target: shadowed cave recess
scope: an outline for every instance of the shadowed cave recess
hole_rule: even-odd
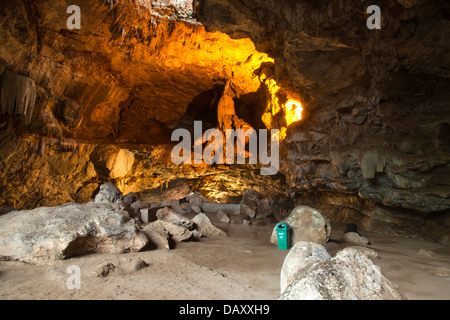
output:
[[[281,208],[277,218],[283,218],[283,206],[307,205],[319,209],[334,222],[356,224],[362,229],[402,235],[450,244],[450,106],[449,5],[447,1],[381,0],[376,2],[383,8],[382,30],[369,30],[366,26],[368,1],[209,0],[191,1],[150,0],[130,1],[78,0],[81,11],[81,29],[68,30],[66,23],[67,1],[2,1],[0,12],[0,203],[1,215],[15,210],[58,205],[70,202],[84,203],[93,200],[103,182],[113,182],[124,194],[135,192],[142,196],[169,188],[181,180],[213,202],[238,203],[246,189],[252,188]],[[280,169],[275,176],[260,175],[259,165],[239,165],[173,164],[171,133],[178,128],[192,129],[194,121],[202,121],[203,129],[280,129]]]

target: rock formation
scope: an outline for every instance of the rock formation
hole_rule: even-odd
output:
[[[32,210],[15,211],[0,217],[0,260],[16,260],[31,263],[39,263],[74,257],[91,253],[123,253],[142,250],[149,241],[145,235],[136,230],[134,220],[127,220],[123,212],[116,206],[104,203],[93,203],[81,204],[70,203],[55,207],[43,207]]]
[[[282,271],[281,283],[282,289],[281,300],[406,300],[410,298],[396,286],[382,275],[379,268],[363,253],[359,250],[348,247],[338,252],[332,259],[323,247],[305,242],[298,242],[286,258]]]
[[[0,111],[0,212],[92,200],[103,182],[113,182],[123,194],[162,187],[177,178],[188,179],[193,191],[201,191],[212,201],[239,203],[243,190],[254,188],[272,204],[283,197],[294,203],[277,208],[275,217],[282,220],[295,205],[315,207],[336,222],[355,223],[364,228],[384,232],[392,232],[450,243],[450,162],[448,89],[450,82],[448,4],[445,0],[425,1],[381,0],[382,20],[381,30],[369,30],[366,25],[368,1],[211,0],[191,1],[83,1],[80,5],[82,16],[81,29],[68,30],[67,26],[66,1],[9,1],[0,8]],[[190,165],[176,166],[170,161],[171,133],[175,127],[191,128],[193,120],[201,120],[210,127],[229,127],[278,128],[282,137],[280,173],[272,177],[258,175],[257,165]]]

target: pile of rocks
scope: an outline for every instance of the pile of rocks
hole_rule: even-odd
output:
[[[198,192],[189,192],[190,191],[187,185],[180,185],[175,189],[166,191],[167,198],[158,203],[150,203],[141,199],[137,199],[137,194],[131,193],[123,196],[118,188],[109,182],[101,186],[99,192],[95,198],[95,202],[101,203],[110,202],[120,205],[130,218],[134,218],[140,231],[146,235],[149,239],[149,243],[146,248],[172,248],[176,242],[193,240],[197,240],[202,237],[227,236],[225,232],[213,225],[205,213],[202,210],[203,204],[209,201]],[[192,220],[187,217],[191,215],[195,215]],[[187,196],[183,196],[188,192]],[[176,198],[184,197],[180,199]]]

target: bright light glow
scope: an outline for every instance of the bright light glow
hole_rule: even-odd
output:
[[[268,104],[266,111],[262,116],[262,120],[268,129],[271,129],[274,124],[272,122],[273,117],[279,113],[279,112],[283,111],[286,122],[286,126],[289,127],[293,123],[302,119],[302,111],[303,109],[301,103],[291,97],[283,90],[278,85],[274,79],[267,79],[263,74],[260,79],[266,86],[271,96],[271,98]],[[280,126],[280,139],[282,140],[286,137],[286,133],[287,129],[285,126]],[[284,104],[280,102],[279,95],[280,93],[284,93],[288,96],[288,100]]]

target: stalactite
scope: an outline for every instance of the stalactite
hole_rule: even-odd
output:
[[[33,80],[27,77],[17,75],[6,72],[2,77],[1,88],[1,97],[0,101],[1,107],[1,111],[3,114],[16,115],[22,115],[25,123],[29,125],[33,113],[36,96],[36,86]]]

